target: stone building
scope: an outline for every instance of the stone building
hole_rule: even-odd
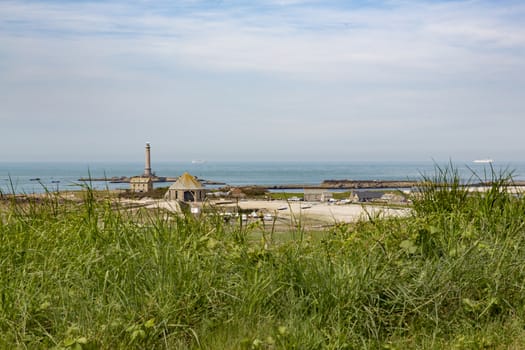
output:
[[[204,201],[206,195],[206,191],[203,186],[196,178],[189,174],[186,172],[178,178],[176,182],[171,185],[165,195],[165,200],[174,200],[188,202],[197,202]]]
[[[143,192],[141,193],[149,192],[153,190],[153,182],[151,177],[147,176],[136,176],[131,178],[130,183],[130,187],[132,192]]]
[[[309,189],[305,188],[304,191],[304,201],[310,201],[314,202],[318,201],[321,202],[325,202],[333,198],[333,193],[322,189]]]
[[[381,201],[382,197],[385,193],[382,191],[368,191],[364,190],[366,191],[356,191],[355,194],[357,197],[359,202],[368,202]]]

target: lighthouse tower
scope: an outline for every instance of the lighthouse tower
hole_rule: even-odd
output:
[[[133,176],[130,180],[130,187],[132,192],[143,192],[145,193],[153,191],[153,186],[154,176],[151,170],[150,145],[149,143],[146,143],[145,160],[145,164],[144,173],[139,176]]]
[[[150,142],[146,143],[145,154],[145,167],[143,176],[147,177],[151,177],[152,176],[151,167],[150,147]]]

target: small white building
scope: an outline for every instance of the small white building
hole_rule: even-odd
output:
[[[206,191],[203,186],[196,178],[189,174],[186,172],[178,178],[176,182],[171,185],[165,195],[165,200],[174,200],[186,202],[197,202],[204,201],[206,195]]]
[[[144,193],[149,192],[153,190],[153,182],[151,177],[147,176],[136,176],[131,178],[130,183],[130,187],[132,192],[139,192]]]

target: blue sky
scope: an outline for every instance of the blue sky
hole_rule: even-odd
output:
[[[489,157],[501,160],[524,160],[525,100],[525,4],[521,1],[310,1],[306,0],[224,1],[6,1],[0,2],[0,124],[2,128],[0,161],[25,160],[142,160],[144,142],[151,141],[154,159],[168,161],[198,159],[217,160],[466,160]]]

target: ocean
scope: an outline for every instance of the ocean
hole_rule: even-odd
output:
[[[183,162],[153,162],[152,169],[158,176],[175,177],[186,171],[200,179],[225,183],[234,186],[250,185],[319,184],[325,180],[337,179],[362,180],[419,180],[424,175],[433,176],[436,164],[432,161],[408,162],[214,162],[210,161],[201,163]],[[72,162],[0,162],[0,191],[5,194],[10,193],[42,193],[46,191],[79,190],[85,184],[78,179],[89,177],[96,178],[139,175],[143,172],[144,162],[94,162],[90,163]],[[454,162],[455,166],[464,180],[471,178],[474,172],[482,178],[491,171],[491,165],[468,162]],[[514,180],[525,180],[525,162],[493,162],[492,167],[497,173],[512,171]],[[88,184],[95,189],[128,189],[130,184],[122,183],[115,184],[102,181],[95,181]],[[169,186],[171,183],[155,183],[156,187]],[[448,163],[437,163],[441,167],[446,167]]]

